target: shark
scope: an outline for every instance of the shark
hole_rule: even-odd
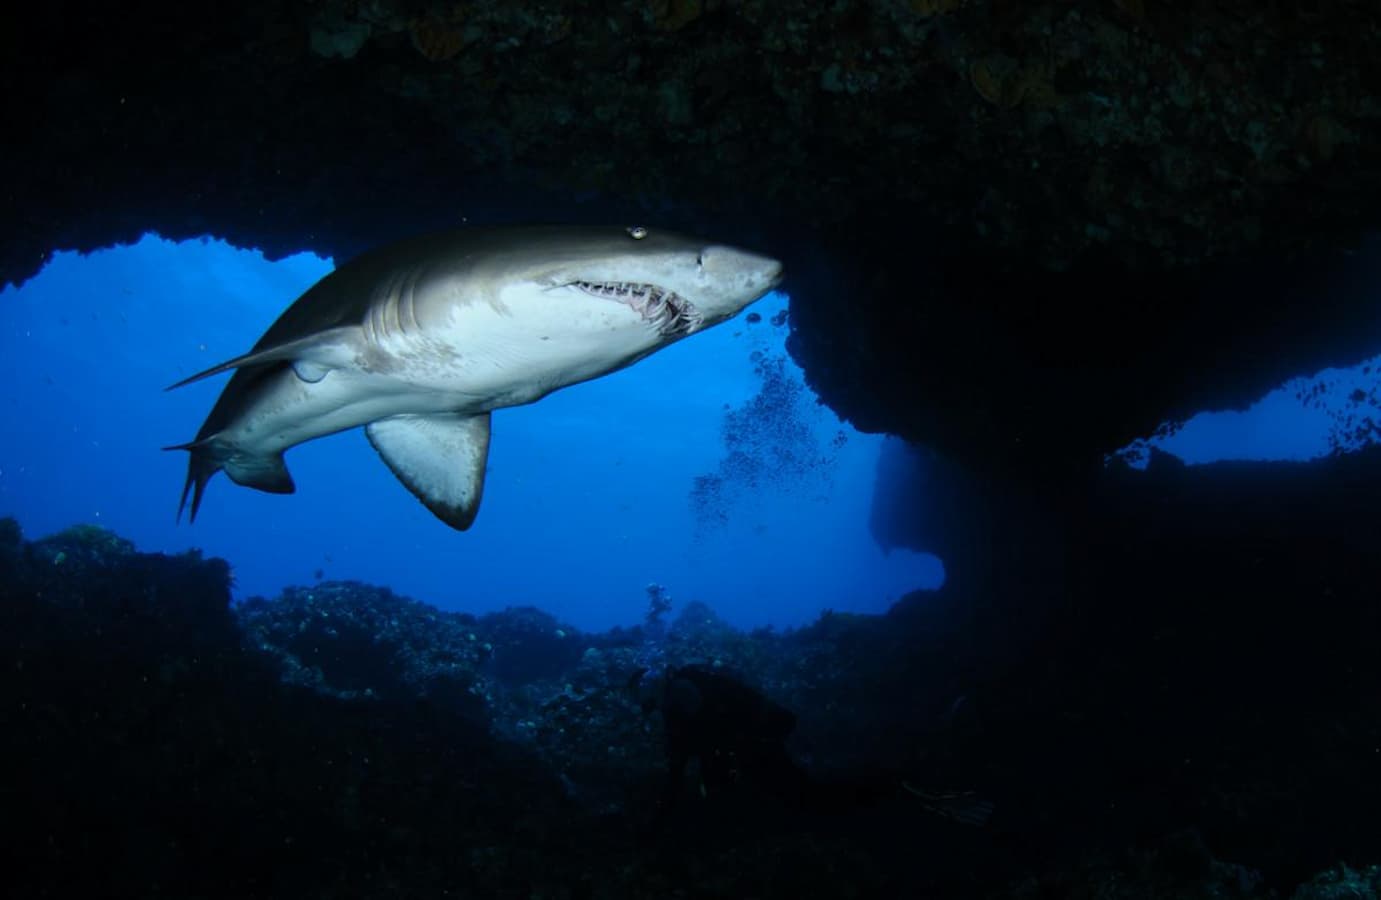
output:
[[[296,489],[284,459],[285,451],[304,442],[362,426],[370,443],[401,483],[442,522],[462,532],[475,522],[484,489],[493,410],[536,402],[556,390],[607,375],[734,316],[780,284],[784,266],[776,258],[687,235],[643,226],[500,225],[465,227],[408,238],[361,253],[317,281],[284,311],[248,352],[170,385],[168,391],[223,373],[233,372],[193,441],[162,448],[191,454],[177,517],[190,505],[189,521],[194,523],[210,478],[222,470],[236,484],[271,493],[290,494]]]

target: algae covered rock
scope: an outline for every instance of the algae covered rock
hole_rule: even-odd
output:
[[[1381,866],[1375,865],[1362,869],[1353,869],[1341,863],[1337,868],[1320,873],[1307,883],[1297,888],[1291,896],[1291,900],[1371,900],[1381,896]]]

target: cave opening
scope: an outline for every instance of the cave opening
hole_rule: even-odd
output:
[[[1347,367],[1331,367],[1311,375],[1292,378],[1242,410],[1206,410],[1182,422],[1165,423],[1155,434],[1134,442],[1109,456],[1139,470],[1145,467],[1153,447],[1190,465],[1226,461],[1285,461],[1306,462],[1333,455],[1358,452],[1376,443],[1381,434],[1376,425],[1381,418],[1381,355]]]
[[[825,610],[879,613],[910,590],[939,586],[944,569],[933,555],[882,552],[867,531],[868,510],[882,436],[857,433],[817,402],[785,348],[789,297],[772,293],[734,321],[674,345],[628,369],[551,395],[533,405],[496,411],[484,509],[473,531],[458,536],[439,526],[394,479],[359,434],[338,434],[295,448],[286,455],[298,492],[284,499],[215,480],[195,526],[173,521],[186,458],[157,448],[191,438],[225,379],[166,392],[166,385],[245,351],[288,303],[333,267],[332,260],[304,252],[268,262],[261,253],[210,239],[171,241],[149,233],[136,242],[89,254],[61,253],[24,287],[6,289],[4,375],[11,383],[10,416],[27,424],[24,440],[7,442],[0,466],[0,509],[38,535],[86,522],[106,526],[146,551],[176,552],[195,546],[233,563],[239,596],[273,595],[286,584],[345,578],[379,583],[438,606],[476,611],[530,603],[582,628],[635,623],[643,613],[645,584],[662,583],[680,600],[700,599],[738,627],[801,625]]]

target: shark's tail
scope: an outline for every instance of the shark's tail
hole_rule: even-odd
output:
[[[189,524],[195,521],[207,483],[222,468],[222,464],[211,450],[211,440],[198,440],[190,442],[163,447],[164,450],[186,450],[190,452],[188,470],[177,513],[177,521],[180,522],[183,513],[187,506],[189,494],[191,498]]]
[[[215,435],[186,443],[168,446],[163,450],[187,450],[190,454],[187,474],[176,517],[179,523],[191,497],[189,523],[194,523],[208,483],[217,472],[224,470],[236,483],[272,493],[291,493],[296,489],[281,454],[261,457],[248,457],[228,451]]]

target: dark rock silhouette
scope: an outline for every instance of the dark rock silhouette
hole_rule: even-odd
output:
[[[1047,516],[1041,545],[1025,544],[999,498],[962,502],[982,481],[956,482],[938,505],[984,512],[959,527],[989,538],[954,561],[955,576],[941,591],[910,594],[884,616],[826,615],[804,629],[739,633],[698,603],[684,608],[659,637],[667,665],[696,661],[735,672],[799,715],[792,754],[823,772],[862,764],[903,768],[925,787],[973,786],[998,804],[988,829],[955,833],[898,801],[841,820],[785,820],[768,808],[695,807],[664,844],[649,846],[637,827],[658,787],[657,744],[623,692],[648,638],[641,629],[547,635],[553,622],[531,608],[478,618],[439,613],[368,587],[326,583],[310,604],[298,593],[227,609],[226,569],[220,561],[146,556],[96,528],[29,543],[9,528],[0,569],[0,649],[9,663],[0,691],[11,717],[1,769],[7,812],[27,823],[7,869],[22,895],[80,889],[97,875],[106,891],[311,896],[459,889],[503,897],[565,884],[571,896],[617,896],[669,888],[707,895],[834,896],[847,885],[864,895],[1005,896],[1268,896],[1322,876],[1305,891],[1341,890],[1370,875],[1335,868],[1367,865],[1381,841],[1376,751],[1381,739],[1381,660],[1377,657],[1381,450],[1305,464],[1233,463],[1188,468],[1156,452],[1144,473],[1116,466]],[[580,651],[567,656],[524,643],[537,634]],[[378,632],[377,650],[351,636],[366,621]],[[507,654],[542,665],[492,665]]]
[[[1381,838],[1367,812],[1381,800],[1377,781],[1366,776],[1381,738],[1381,666],[1371,649],[1381,621],[1375,586],[1381,576],[1381,523],[1374,514],[1381,497],[1381,448],[1310,463],[1224,463],[1189,467],[1155,450],[1145,472],[1115,466],[1051,516],[1045,530],[1058,529],[1063,566],[1036,571],[1020,562],[1027,525],[1000,530],[978,558],[971,551],[946,564],[957,572],[939,596],[912,595],[892,610],[911,644],[896,650],[894,685],[933,685],[940,673],[963,673],[969,687],[941,681],[940,693],[959,692],[982,718],[984,738],[957,766],[991,765],[1024,801],[1017,805],[1028,827],[1057,843],[1141,838],[1193,823],[1218,853],[1262,871],[1276,884],[1299,880],[1336,858],[1366,860]],[[931,517],[959,510],[1001,510],[1002,500],[958,471],[949,483],[912,494],[914,526],[894,498],[888,512],[891,541],[918,537],[917,549],[927,549]],[[985,564],[999,570],[976,591],[967,590],[962,573]],[[923,474],[948,474],[919,455]],[[915,629],[940,629],[928,642]],[[950,657],[938,664],[926,648]]]

